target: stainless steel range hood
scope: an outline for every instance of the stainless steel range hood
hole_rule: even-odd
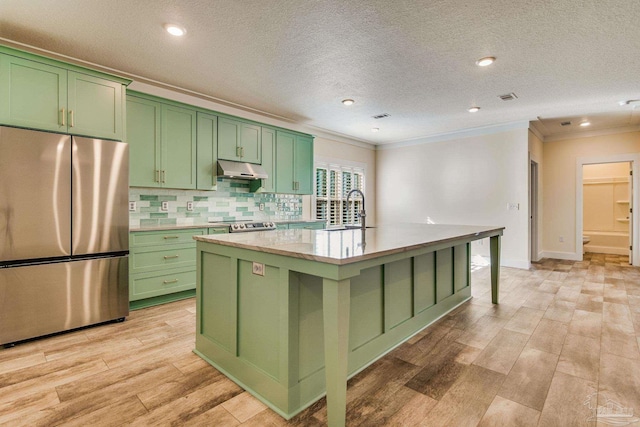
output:
[[[217,168],[219,176],[238,179],[247,179],[251,180],[260,179],[267,179],[268,177],[267,173],[261,165],[239,162],[223,160],[218,160],[218,164]]]

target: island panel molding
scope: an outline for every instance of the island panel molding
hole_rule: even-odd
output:
[[[458,226],[413,224],[380,227],[366,230],[289,230],[209,236],[193,236],[197,242],[196,331],[196,353],[286,419],[291,418],[326,394],[328,405],[329,426],[344,426],[346,406],[346,383],[348,379],[441,317],[471,298],[470,263],[470,241],[487,237],[498,243],[503,227]],[[264,275],[253,274],[253,263],[262,264]],[[498,255],[492,252],[492,263]]]

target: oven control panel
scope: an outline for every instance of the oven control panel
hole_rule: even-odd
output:
[[[263,231],[268,230],[276,230],[276,225],[272,222],[241,222],[239,223],[234,223],[230,225],[229,230],[231,233],[240,232]]]

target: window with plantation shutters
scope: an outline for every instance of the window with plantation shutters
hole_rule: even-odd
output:
[[[326,220],[327,225],[357,224],[361,221],[357,214],[362,208],[362,200],[360,196],[355,194],[351,197],[348,204],[346,199],[349,192],[354,188],[364,192],[364,169],[360,168],[330,163],[316,163],[315,210],[316,219]]]

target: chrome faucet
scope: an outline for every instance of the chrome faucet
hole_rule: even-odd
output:
[[[347,203],[347,208],[349,205],[349,200],[351,196],[354,192],[360,194],[362,198],[362,209],[358,214],[358,215],[361,219],[361,228],[363,232],[365,231],[366,227],[365,221],[366,216],[365,205],[365,197],[362,191],[358,189],[353,189],[348,193],[346,201]]]

